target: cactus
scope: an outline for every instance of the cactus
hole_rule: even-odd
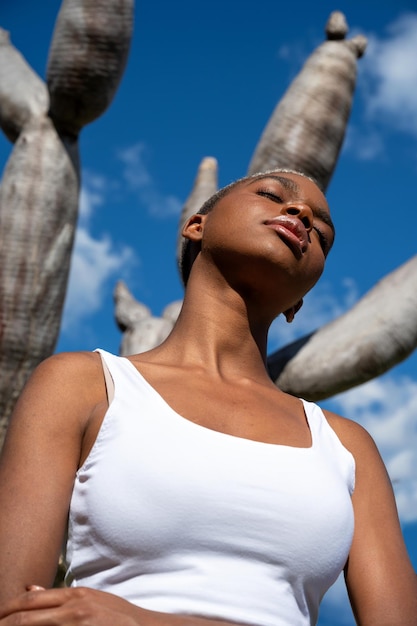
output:
[[[78,135],[83,126],[97,118],[109,105],[122,75],[127,57],[133,22],[133,2],[129,0],[64,0],[58,15],[48,62],[47,85],[37,76],[10,42],[7,32],[0,30],[0,124],[7,137],[15,144],[5,169],[0,190],[0,443],[16,400],[28,377],[38,363],[53,353],[59,331],[77,219],[80,181]]]

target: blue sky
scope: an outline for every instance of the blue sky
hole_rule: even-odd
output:
[[[229,0],[212,0],[208,3],[159,1],[137,2],[134,35],[128,65],[117,95],[107,113],[82,131],[80,140],[83,182],[79,225],[68,294],[58,350],[94,349],[97,345],[117,353],[121,336],[114,322],[112,292],[118,279],[123,279],[135,296],[158,316],[166,305],[183,296],[174,260],[178,215],[191,188],[200,160],[207,155],[218,159],[220,187],[244,174],[261,133],[275,105],[312,50],[322,42],[325,22],[332,9],[345,11],[352,34],[360,32],[369,37],[368,51],[359,62],[358,84],[346,142],[327,194],[338,233],[325,273],[291,327],[279,321],[273,327],[271,344],[274,348],[320,326],[345,311],[385,275],[416,254],[417,210],[417,13],[414,1],[378,1],[322,2],[262,0],[252,4]],[[417,358],[415,354],[382,377],[325,403],[329,407],[364,424],[376,439],[393,480],[407,544],[417,569]],[[58,0],[17,0],[0,5],[0,25],[10,32],[12,41],[43,78],[50,40],[59,4]],[[346,626],[354,624],[340,584],[335,586],[322,607],[320,626]],[[12,147],[0,136],[0,162],[2,170]]]

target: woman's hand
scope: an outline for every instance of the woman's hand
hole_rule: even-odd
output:
[[[140,613],[149,613],[112,594],[85,588],[66,588],[46,590],[36,586],[31,586],[28,591],[5,603],[0,609],[0,626],[13,626],[18,623],[28,626],[116,626],[150,626],[151,622],[141,620]]]
[[[23,624],[27,626],[206,626],[237,626],[234,623],[190,616],[174,615],[147,610],[136,606],[119,597],[112,594],[83,587],[75,588],[46,589],[34,585],[28,587],[28,591],[5,603],[0,609],[0,626],[14,626]]]

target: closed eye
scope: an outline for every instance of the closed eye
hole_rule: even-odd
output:
[[[275,193],[268,190],[266,190],[260,189],[256,191],[257,195],[263,196],[268,198],[278,203],[282,203],[284,202],[282,198],[278,195]]]
[[[318,234],[319,242],[324,254],[327,255],[330,250],[330,246],[326,236],[324,234],[321,230],[314,226],[313,225],[313,230]]]

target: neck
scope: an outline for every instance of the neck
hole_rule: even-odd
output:
[[[188,285],[181,313],[171,334],[161,347],[167,355],[171,353],[177,360],[179,355],[184,364],[197,366],[223,376],[266,376],[266,366],[267,334],[271,320],[260,319],[259,313],[260,307],[247,302],[240,294],[229,288],[219,289],[218,285],[213,289],[206,283],[203,289],[194,281]]]

